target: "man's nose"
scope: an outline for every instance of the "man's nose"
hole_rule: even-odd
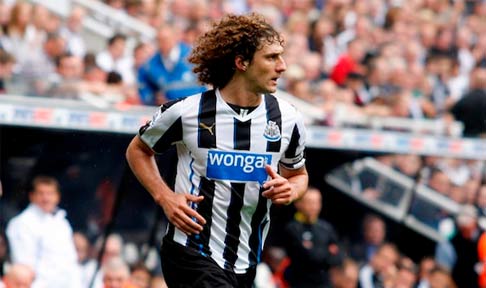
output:
[[[276,69],[278,72],[282,72],[286,71],[287,67],[285,60],[281,57],[280,57],[278,62],[277,65]]]

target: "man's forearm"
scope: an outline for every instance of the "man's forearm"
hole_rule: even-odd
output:
[[[172,191],[165,182],[160,175],[160,173],[155,160],[153,152],[149,150],[141,140],[136,136],[132,141],[129,146],[126,153],[126,157],[130,167],[136,177],[139,181],[151,195],[158,204],[159,204],[167,193],[171,193]]]
[[[305,193],[307,191],[308,185],[308,174],[306,169],[305,166],[301,168],[296,170],[281,169],[281,175],[287,179],[293,190],[295,194],[295,199],[292,200],[294,201],[300,199]]]

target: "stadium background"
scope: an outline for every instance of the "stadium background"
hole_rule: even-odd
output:
[[[282,28],[288,37],[288,72],[281,83],[282,95],[300,109],[307,118],[309,133],[307,161],[311,184],[319,188],[323,194],[323,209],[321,216],[333,224],[344,243],[360,240],[363,216],[371,212],[380,215],[387,224],[387,239],[396,244],[402,253],[418,263],[425,255],[433,255],[438,232],[405,222],[409,214],[408,207],[383,208],[387,203],[365,197],[355,191],[344,191],[324,179],[335,169],[362,159],[411,154],[420,156],[422,168],[427,168],[427,157],[438,156],[439,160],[457,159],[462,165],[472,158],[479,164],[479,186],[484,186],[484,160],[486,156],[486,142],[480,138],[484,132],[481,110],[468,110],[466,114],[474,115],[481,130],[472,133],[469,126],[460,121],[447,118],[454,104],[469,94],[473,67],[486,68],[484,28],[486,5],[484,1],[390,1],[386,0],[338,1],[303,0],[287,1],[264,0],[260,1],[129,1],[55,0],[49,1],[28,1],[36,11],[28,22],[47,35],[67,27],[70,14],[76,6],[85,9],[80,34],[95,56],[106,49],[108,39],[117,32],[127,35],[126,48],[128,55],[138,43],[148,43],[155,38],[157,24],[170,22],[184,31],[184,41],[188,42],[205,29],[186,20],[190,17],[202,26],[228,12],[242,13],[252,11],[263,13]],[[148,195],[131,175],[124,157],[126,146],[141,124],[145,122],[156,108],[138,106],[142,104],[131,84],[108,88],[100,93],[90,89],[76,96],[62,97],[55,93],[30,95],[24,78],[34,72],[20,69],[22,62],[2,55],[0,65],[13,69],[0,75],[3,85],[0,100],[0,176],[3,192],[0,202],[0,230],[4,231],[6,223],[27,204],[27,193],[32,177],[39,174],[49,174],[59,179],[63,193],[61,207],[66,209],[74,229],[84,231],[93,242],[107,231],[121,233],[125,240],[140,246],[145,244],[158,245],[164,229],[164,219]],[[350,82],[341,83],[333,72],[342,56],[350,53],[348,47],[356,39],[365,41],[366,50],[356,71],[347,71]],[[273,208],[274,229],[268,241],[272,246],[281,244],[283,226],[292,218],[295,210],[291,206]],[[3,50],[15,55],[15,50],[8,46],[10,36],[5,28],[11,24],[7,13],[18,1],[11,0],[0,2]],[[387,68],[388,76],[377,94],[371,89],[361,95],[364,82],[372,79],[372,67]],[[174,154],[160,156],[158,163],[164,174],[171,176]],[[430,205],[437,207],[450,207],[452,218],[458,212],[457,207],[441,200],[434,191]],[[386,167],[379,166],[372,172],[394,183],[403,176],[388,173]],[[425,177],[405,187],[399,198],[418,195],[414,188],[426,181]],[[333,50],[303,45],[308,40],[312,44],[338,41]],[[313,40],[317,19],[322,21],[325,32]],[[155,6],[160,13],[146,13]],[[443,71],[438,68],[442,64],[451,66]],[[315,62],[323,64],[315,72]],[[444,163],[441,169],[451,168]],[[395,108],[406,107],[405,112]]]

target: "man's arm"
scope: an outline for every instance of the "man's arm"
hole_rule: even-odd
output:
[[[31,266],[33,269],[37,269],[37,264],[39,260],[37,256],[39,251],[39,245],[40,241],[33,231],[32,227],[30,227],[21,221],[17,218],[13,218],[9,223],[6,230],[6,235],[8,239],[10,246],[12,262],[14,263],[19,263]]]
[[[129,145],[126,154],[127,160],[134,174],[140,182],[152,196],[156,203],[162,207],[169,221],[179,229],[188,235],[193,234],[197,234],[204,229],[201,225],[206,223],[205,219],[187,204],[190,202],[199,202],[203,200],[203,196],[196,196],[185,193],[181,194],[177,194],[173,192],[162,178],[156,163],[153,151],[136,135]],[[192,219],[195,218],[197,222]]]
[[[265,190],[262,195],[267,198],[272,200],[272,203],[277,204],[282,204],[287,205],[302,197],[307,189],[308,185],[308,174],[305,165],[297,169],[288,169],[280,165],[280,175],[273,170],[270,165],[266,165],[266,169],[268,174],[272,179],[264,183],[263,187]]]

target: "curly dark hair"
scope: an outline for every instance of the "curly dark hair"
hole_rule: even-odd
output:
[[[255,13],[246,15],[236,15],[230,14],[225,16],[218,22],[213,24],[212,28],[198,39],[194,48],[188,60],[196,66],[192,69],[198,76],[200,82],[211,85],[215,88],[223,88],[230,81],[234,74],[235,70],[234,58],[238,56],[244,60],[251,62],[256,51],[262,48],[263,44],[271,44],[277,42],[283,46],[284,42],[283,37],[266,21],[264,17]]]

